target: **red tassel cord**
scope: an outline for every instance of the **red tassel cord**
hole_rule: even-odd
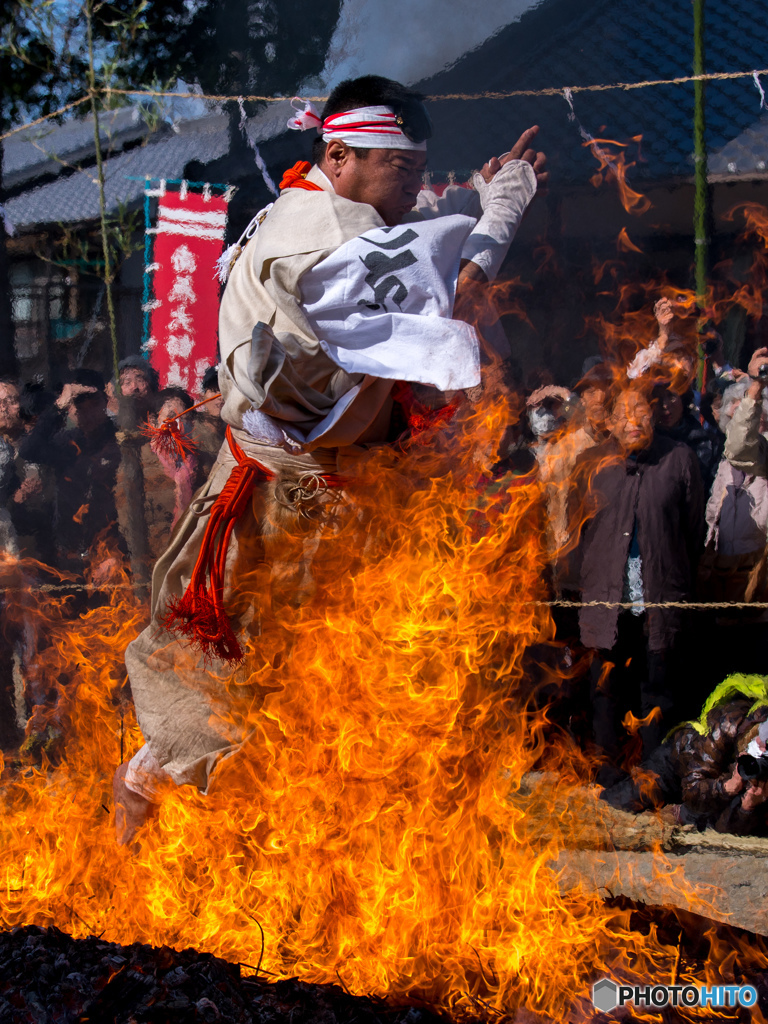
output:
[[[230,449],[237,462],[221,492],[213,503],[197,560],[189,583],[183,595],[169,601],[163,623],[165,628],[185,638],[200,650],[207,659],[215,657],[233,664],[242,661],[244,652],[227,616],[223,603],[224,583],[227,553],[234,526],[249,504],[256,483],[271,479],[274,474],[246,455],[233,438],[229,426],[226,434]]]
[[[150,439],[152,449],[159,455],[174,458],[178,461],[185,462],[189,453],[197,449],[196,443],[181,428],[177,420],[173,419],[164,422],[158,426],[154,426],[148,422],[141,428],[141,433]]]
[[[190,413],[211,401],[221,397],[220,392],[197,403],[185,410],[176,417],[165,421],[157,427],[148,422],[141,428],[141,433],[150,439],[152,447],[156,454],[174,458],[179,462],[185,462],[189,453],[196,451],[198,446],[194,440],[182,430],[178,421],[181,417]]]
[[[298,188],[311,191],[323,191],[322,187],[312,182],[306,180],[306,176],[311,168],[311,164],[306,161],[299,161],[289,169],[285,171],[282,179],[279,185],[280,190],[284,190],[290,188]]]

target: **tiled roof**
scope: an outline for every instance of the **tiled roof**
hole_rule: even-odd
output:
[[[214,115],[203,119],[182,123],[175,132],[163,135],[157,140],[129,150],[105,161],[106,196],[108,212],[116,212],[119,203],[129,205],[141,199],[144,188],[144,178],[182,178],[187,164],[194,160],[206,163],[224,156],[228,148],[227,118],[221,115]],[[5,203],[5,211],[16,228],[58,223],[73,223],[97,219],[99,215],[99,194],[92,168],[61,176],[52,182],[29,190]]]
[[[754,124],[728,143],[708,160],[709,176],[719,178],[762,177],[768,175],[768,113],[764,112]]]
[[[665,79],[691,74],[693,23],[691,0],[547,0],[446,71],[418,84],[427,94],[470,93]],[[431,104],[436,132],[430,148],[430,162],[434,171],[465,173],[492,154],[504,150],[529,124],[541,125],[540,140],[560,181],[584,181],[596,164],[583,148],[576,124],[568,121],[568,107],[562,96],[489,100],[448,100]],[[629,91],[575,93],[576,116],[590,133],[624,141],[641,133],[643,161],[632,172],[634,177],[655,180],[692,173],[693,84],[659,86]],[[768,67],[768,42],[764,0],[706,0],[705,62],[708,71],[745,71]],[[719,150],[754,123],[758,116],[760,97],[751,78],[707,83],[706,89],[707,143],[711,153]]]
[[[94,149],[93,121],[91,116],[71,117],[59,125],[51,120],[16,133],[6,140],[3,147],[3,184],[5,189],[13,189],[25,181],[61,171],[65,162],[70,164],[93,155]],[[126,143],[138,140],[149,134],[149,129],[136,106],[127,106],[100,115],[100,136],[106,148],[119,151]]]

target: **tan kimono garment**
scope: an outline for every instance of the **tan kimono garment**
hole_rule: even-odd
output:
[[[225,598],[235,630],[258,632],[258,615],[248,594],[243,594],[233,582],[246,576],[255,543],[276,580],[300,594],[322,526],[301,519],[301,510],[283,502],[293,484],[341,469],[348,479],[359,438],[375,436],[378,424],[388,418],[392,380],[348,374],[338,368],[322,350],[301,310],[300,276],[342,244],[383,222],[372,207],[336,196],[323,174],[314,167],[308,177],[324,187],[323,192],[294,189],[282,194],[236,262],[222,300],[220,322],[222,414],[245,453],[276,474],[276,480],[257,486],[248,512],[237,522],[228,553]],[[223,488],[235,463],[225,442],[209,478],[175,528],[169,546],[155,566],[152,583],[151,622],[125,653],[138,722],[147,745],[139,760],[160,768],[178,784],[191,783],[205,791],[216,760],[236,749],[244,738],[231,714],[232,701],[226,684],[235,673],[222,661],[206,665],[193,649],[180,643],[161,626],[169,599],[183,595],[197,560],[211,504]],[[308,431],[322,421],[341,398],[359,385],[359,391],[328,432],[297,454],[256,441],[241,429],[243,413],[254,407],[280,422]],[[281,564],[282,530],[298,541],[305,555],[292,565]],[[151,777],[143,787],[129,767],[128,785],[151,798],[156,784]],[[333,504],[339,497],[329,490],[321,496],[320,503]]]

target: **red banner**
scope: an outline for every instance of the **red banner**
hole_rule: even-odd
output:
[[[217,362],[218,317],[220,286],[216,273],[216,262],[222,251],[227,217],[227,199],[212,195],[208,188],[201,194],[182,188],[179,192],[165,192],[163,188],[147,194],[159,195],[157,227],[147,229],[155,236],[151,263],[144,271],[152,274],[153,299],[144,306],[151,312],[150,332],[144,347],[149,353],[150,362],[158,370],[161,388],[172,386],[184,388],[193,396],[198,394],[202,377],[206,369]]]

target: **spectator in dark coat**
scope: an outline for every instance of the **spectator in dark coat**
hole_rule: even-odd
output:
[[[673,658],[683,612],[676,608],[645,608],[645,602],[680,602],[689,598],[704,531],[704,492],[696,458],[689,447],[654,434],[651,405],[641,391],[627,390],[618,397],[609,420],[609,439],[578,458],[574,475],[576,502],[571,504],[571,513],[584,518],[577,551],[583,602],[579,622],[582,645],[593,650],[591,693],[594,738],[606,761],[598,778],[606,785],[616,776],[621,748],[621,719],[630,711],[647,721],[640,730],[646,758],[672,724],[675,706]],[[631,609],[618,608],[620,602],[632,602]],[[608,604],[590,607],[591,600]]]
[[[721,431],[702,424],[692,410],[693,404],[693,394],[689,391],[683,397],[670,388],[658,384],[653,393],[656,419],[657,433],[678,442],[686,443],[694,452],[698,459],[706,496],[710,491],[722,456],[725,439]]]
[[[20,455],[30,462],[53,467],[56,483],[56,507],[54,527],[58,567],[82,575],[89,566],[91,551],[97,540],[103,539],[114,552],[119,546],[114,488],[120,454],[115,435],[115,427],[107,413],[107,397],[102,376],[95,371],[82,369],[73,372],[63,387],[54,406],[41,415],[33,429],[21,442]]]

